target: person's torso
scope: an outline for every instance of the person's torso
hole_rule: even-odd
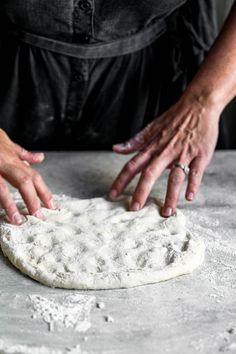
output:
[[[26,31],[48,37],[75,42],[84,42],[88,43],[110,41],[122,38],[136,33],[159,19],[165,17],[188,0],[87,0],[0,0],[0,19],[2,23],[6,23]]]

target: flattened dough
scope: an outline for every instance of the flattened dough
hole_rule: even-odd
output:
[[[101,198],[83,200],[57,196],[56,199],[61,208],[57,211],[43,209],[44,222],[28,215],[28,221],[21,226],[14,226],[6,223],[1,225],[0,240],[2,251],[9,259],[13,265],[32,278],[48,286],[55,287],[77,289],[100,289],[125,288],[162,281],[191,272],[201,264],[204,258],[204,243],[186,229],[184,215],[179,211],[173,216],[167,219],[162,218],[159,213],[160,209],[155,200],[149,200],[145,208],[137,212],[127,211],[127,197],[114,203]]]

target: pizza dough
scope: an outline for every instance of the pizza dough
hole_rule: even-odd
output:
[[[0,242],[3,253],[7,256],[13,265],[32,278],[51,287],[78,289],[101,289],[124,288],[162,281],[191,272],[201,264],[204,258],[204,243],[186,229],[184,215],[179,211],[172,217],[165,219],[160,216],[160,208],[155,200],[149,200],[145,208],[137,212],[127,211],[127,197],[115,202],[111,202],[101,198],[83,200],[66,197],[55,197],[61,209],[56,211],[43,209],[44,222],[32,216],[27,216],[27,222],[20,226],[16,226],[5,223],[1,225]]]

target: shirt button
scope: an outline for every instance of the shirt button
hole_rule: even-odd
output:
[[[87,12],[91,10],[91,5],[89,1],[85,0],[80,0],[78,4],[80,9]]]
[[[83,75],[81,74],[74,74],[74,76],[73,76],[75,80],[80,82],[83,81]]]

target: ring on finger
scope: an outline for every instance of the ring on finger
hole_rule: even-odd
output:
[[[174,166],[181,169],[184,173],[187,177],[190,171],[190,168],[186,165],[179,163],[175,163]]]

